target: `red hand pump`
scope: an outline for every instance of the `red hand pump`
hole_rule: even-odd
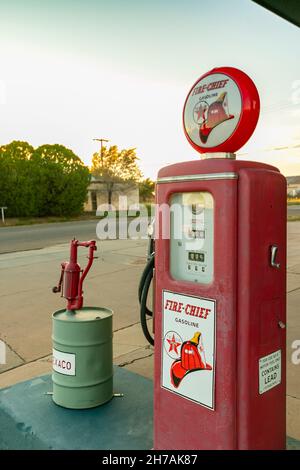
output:
[[[94,240],[83,242],[73,239],[70,245],[70,260],[66,261],[61,264],[61,275],[57,286],[53,287],[52,291],[55,293],[62,292],[62,296],[68,300],[67,306],[67,310],[74,310],[81,309],[83,305],[83,292],[82,288],[83,282],[88,272],[92,265],[94,258],[94,251],[97,250],[96,243]],[[77,261],[78,247],[89,247],[88,264],[83,271]]]

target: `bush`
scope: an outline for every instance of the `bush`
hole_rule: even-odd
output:
[[[61,145],[44,145],[35,149],[26,142],[15,141],[7,145],[0,147],[0,205],[7,206],[6,215],[10,217],[39,216],[72,216],[81,214],[87,194],[87,189],[90,179],[89,170],[71,150]]]

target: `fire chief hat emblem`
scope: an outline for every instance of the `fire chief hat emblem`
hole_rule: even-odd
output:
[[[228,97],[227,92],[224,92],[219,95],[217,99],[210,104],[204,101],[201,101],[195,105],[194,110],[194,118],[195,122],[199,125],[199,135],[201,142],[205,144],[211,132],[214,128],[222,123],[227,120],[234,118],[234,115],[229,113],[228,104]]]
[[[172,385],[176,388],[178,388],[182,380],[189,374],[196,371],[205,370],[212,370],[212,366],[206,362],[205,352],[203,344],[203,340],[201,332],[196,332],[192,338],[188,341],[184,342],[181,347],[181,352],[180,359],[175,360],[172,364],[170,372]]]

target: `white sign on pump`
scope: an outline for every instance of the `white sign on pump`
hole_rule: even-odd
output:
[[[268,391],[281,383],[281,350],[272,353],[259,359],[259,393],[262,394]]]
[[[176,293],[164,290],[163,295],[163,327],[162,350],[162,372],[161,383],[162,387],[174,393],[208,408],[214,409],[215,381],[215,331],[216,327],[215,320],[216,301],[214,300]]]

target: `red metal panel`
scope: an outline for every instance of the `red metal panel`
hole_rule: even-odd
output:
[[[237,347],[238,415],[238,449],[285,449],[285,406],[286,384],[285,371],[286,331],[278,326],[278,321],[286,323],[286,180],[280,173],[272,171],[252,168],[240,170],[238,189],[238,300]],[[282,371],[281,384],[260,395],[259,390],[259,359],[280,349],[282,353]],[[270,248],[271,244],[279,247],[276,262],[280,263],[279,269],[270,266]]]
[[[240,161],[229,159],[221,159],[209,158],[204,160],[196,160],[173,164],[162,168],[158,174],[158,178],[177,176],[188,175],[206,174],[210,173],[233,172],[238,171],[241,169],[252,168],[270,170],[278,172],[277,168],[273,166],[262,163],[250,161]]]
[[[154,444],[156,449],[236,449],[236,359],[235,338],[236,334],[236,244],[237,180],[221,180],[217,181],[196,181],[158,184],[157,189],[157,204],[167,203],[174,192],[209,191],[213,195],[215,207],[214,230],[215,243],[214,266],[214,281],[207,285],[175,280],[169,276],[169,240],[158,239],[155,246],[156,254],[156,282],[155,327],[155,353]],[[161,388],[162,308],[162,293],[163,289],[178,293],[216,299],[216,364],[215,387],[215,410],[213,411]],[[222,171],[218,162],[197,161],[176,165],[176,173],[172,165],[169,172],[165,170],[158,176],[172,176],[176,174],[202,174],[215,167],[215,172],[230,171],[227,164]]]
[[[285,323],[286,213],[286,180],[274,167],[258,163],[211,159],[202,161],[187,162],[164,168],[159,172],[159,178],[186,175],[196,175],[229,172],[238,173],[238,179],[177,182],[164,183],[157,186],[157,204],[167,203],[174,192],[209,191],[213,195],[215,207],[214,228],[214,280],[208,285],[173,280],[169,273],[169,240],[164,240],[160,237],[156,240],[155,323],[155,382],[154,405],[154,445],[156,449],[279,449],[285,446],[285,330],[279,327],[278,321]],[[213,411],[161,388],[162,312],[162,289],[178,293],[216,299],[216,363],[215,386],[215,410]],[[279,350],[282,354],[282,375],[281,384],[259,395],[259,359]],[[278,245],[278,255],[276,262],[280,262],[280,270],[270,266],[270,245]]]

